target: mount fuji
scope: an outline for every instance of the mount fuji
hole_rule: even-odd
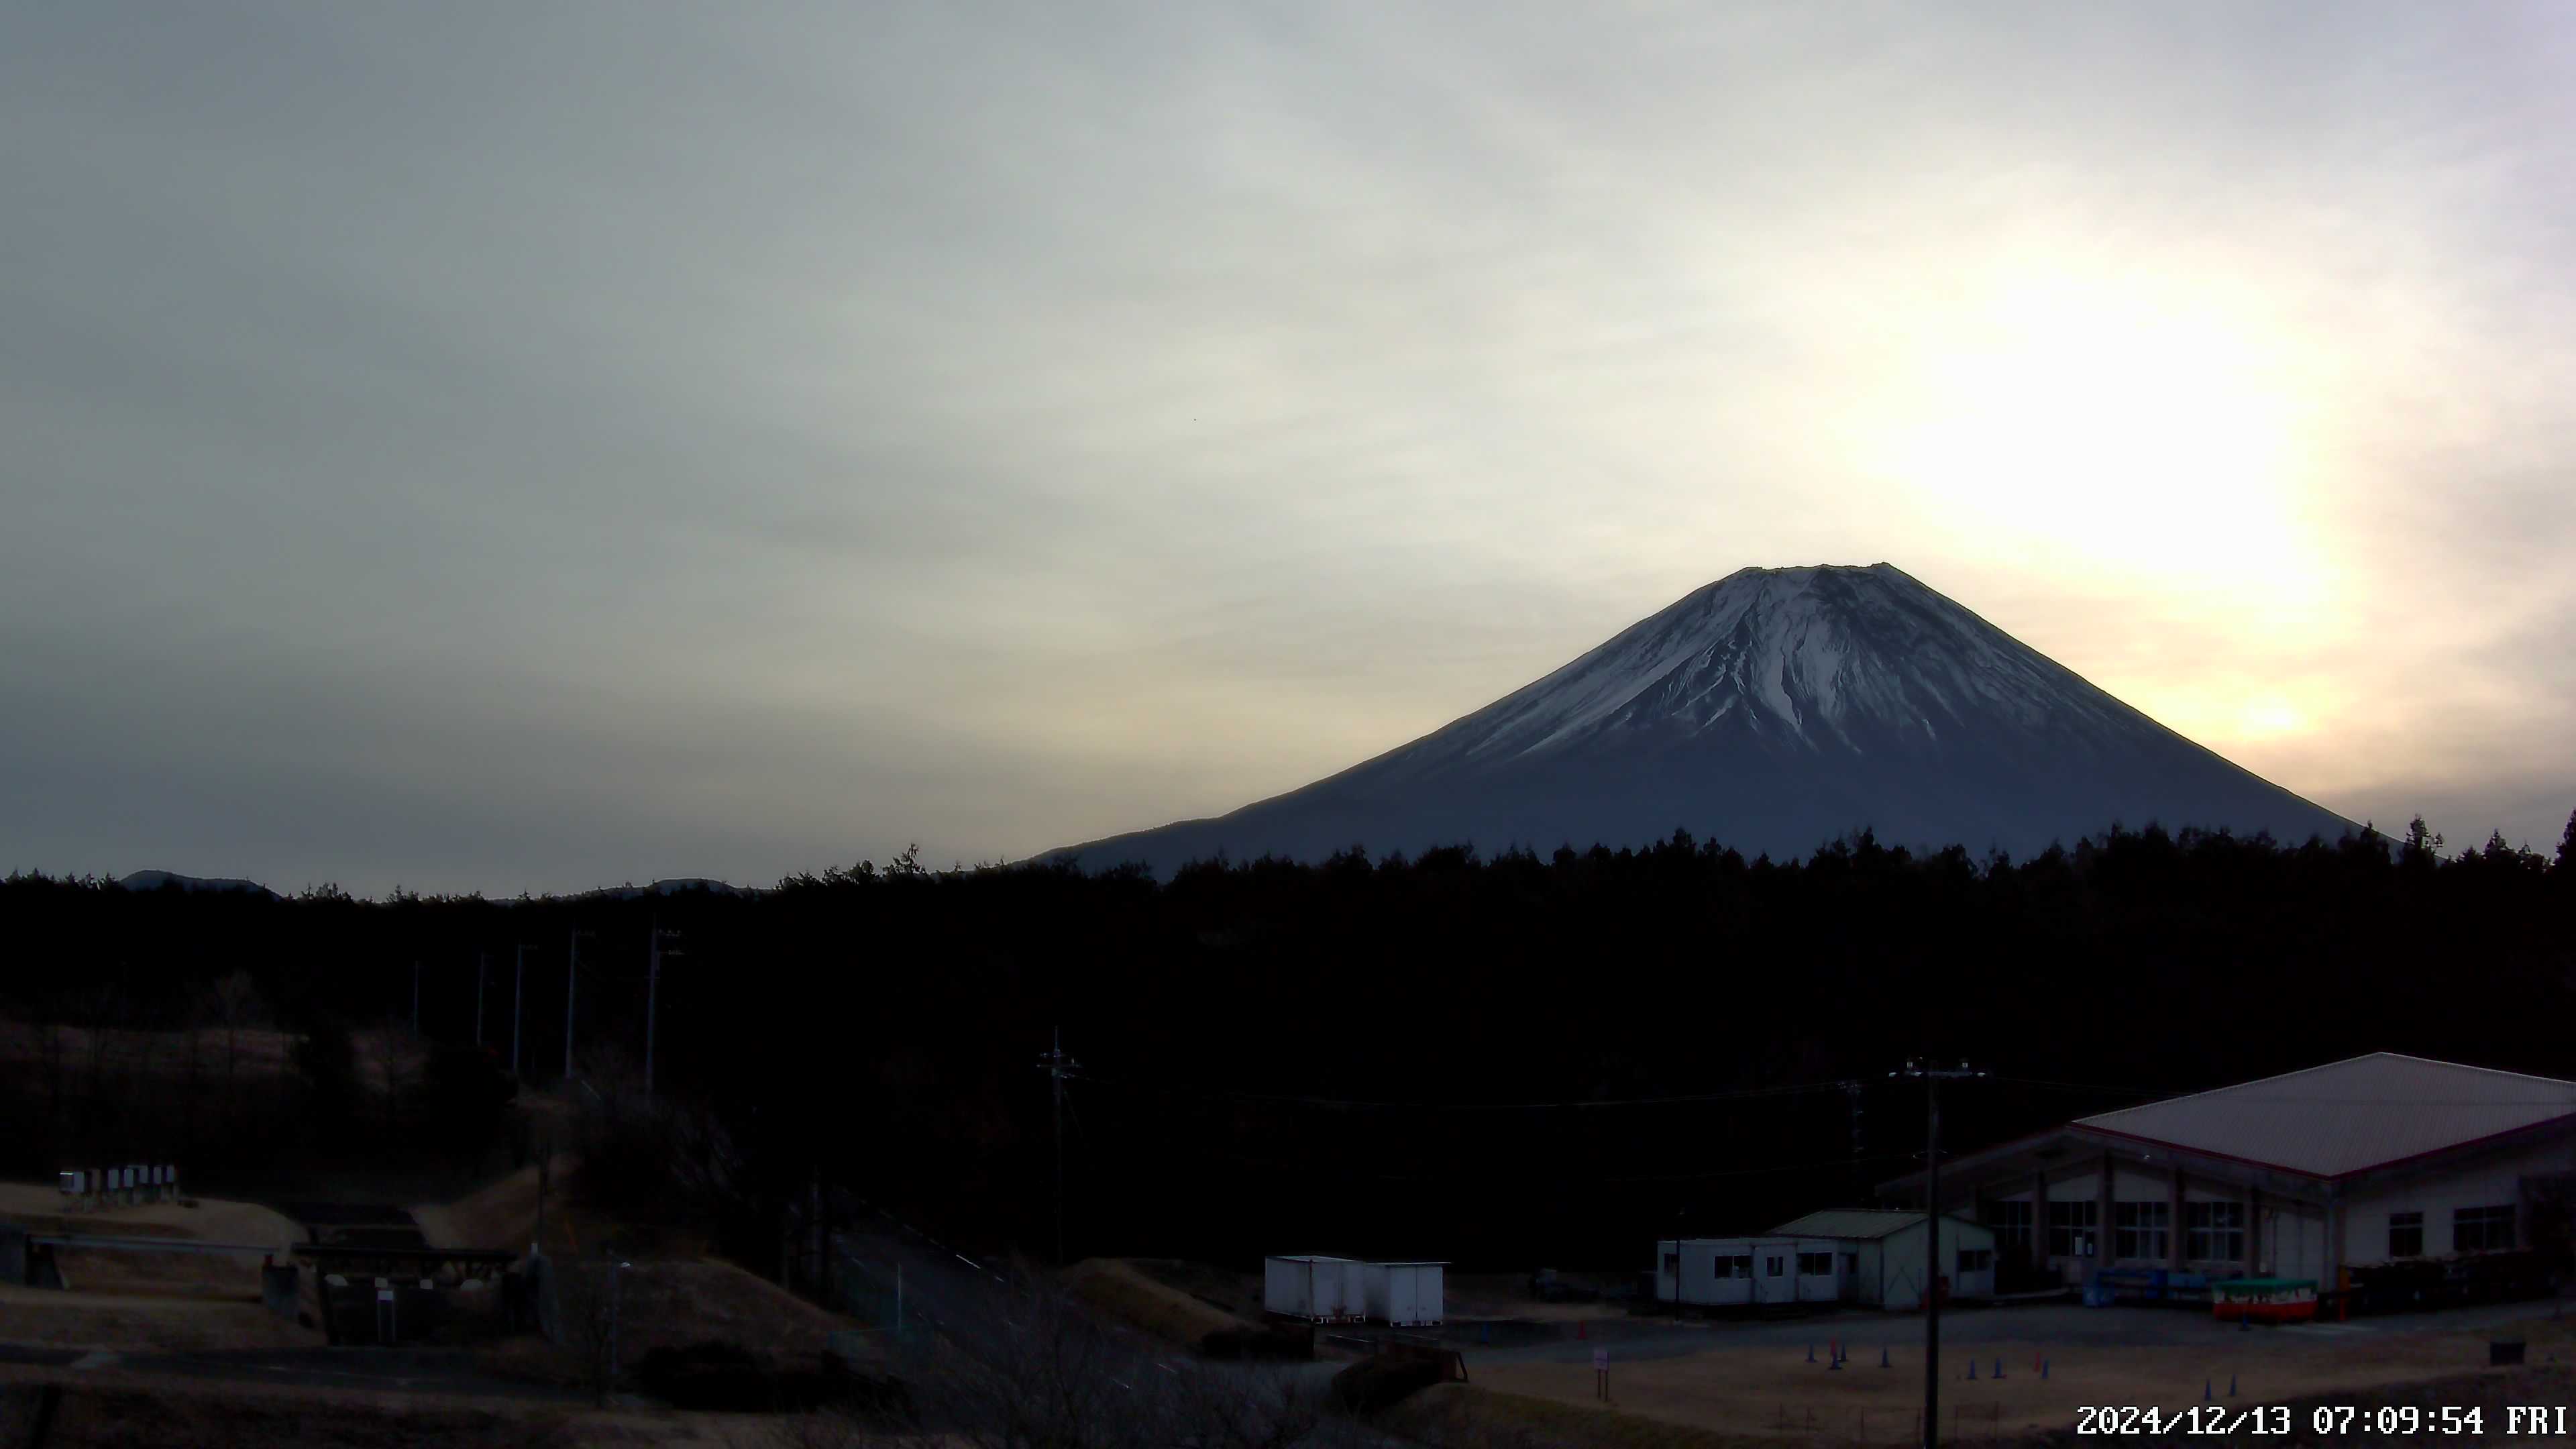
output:
[[[1869,827],[1882,843],[2031,854],[2124,824],[2266,832],[2285,842],[2340,838],[2357,827],[2171,731],[1890,564],[1743,570],[1690,594],[1545,677],[1416,741],[1305,787],[1210,819],[1190,820],[1049,853],[1091,869],[1139,861],[1161,876],[1194,859],[1280,857],[1314,861],[1358,844],[1375,854],[1471,843],[1482,849],[1644,845],[1683,829],[1751,855],[1803,856],[1831,839]]]

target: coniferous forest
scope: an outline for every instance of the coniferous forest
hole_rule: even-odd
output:
[[[697,1124],[693,1150],[725,1162],[690,1179],[744,1261],[775,1254],[778,1207],[818,1177],[965,1246],[1052,1256],[1060,1123],[1066,1251],[1230,1260],[1299,1251],[1424,1256],[1484,1267],[1637,1267],[1657,1234],[1758,1229],[1814,1207],[1851,1204],[1922,1160],[1921,1090],[1887,1077],[1911,1055],[1964,1060],[1995,1075],[1944,1093],[1945,1146],[1964,1151],[2069,1118],[2380,1049],[2576,1077],[2576,819],[2552,858],[2491,842],[2455,855],[2424,832],[2300,844],[2128,829],[2022,861],[1886,849],[1864,835],[1782,863],[1679,835],[1645,850],[1571,850],[1196,865],[1170,880],[1042,866],[930,872],[912,857],[791,878],[768,891],[560,899],[353,899],[325,886],[288,900],[14,875],[0,889],[11,968],[0,979],[7,1171],[167,1157],[207,1173],[288,1153],[319,1164],[419,1155],[471,1166],[529,1150],[506,1100],[562,1082],[568,974],[578,1084],[632,1100],[645,1053],[649,932],[674,931],[653,1005],[655,1100]],[[412,1032],[417,962],[419,1055],[370,1069],[369,1046]],[[1041,1059],[1059,1032],[1072,1069],[1060,1112]],[[245,1041],[282,1058],[263,1086],[241,1062]],[[521,1071],[507,1074],[516,998]]]

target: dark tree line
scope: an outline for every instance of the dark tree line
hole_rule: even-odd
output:
[[[2425,831],[2293,845],[2192,831],[2124,830],[2022,861],[1887,849],[1863,835],[1797,861],[1752,860],[1681,833],[1644,850],[1432,851],[1420,857],[1196,865],[1159,884],[1135,869],[1088,875],[1056,866],[929,873],[911,859],[791,878],[765,894],[568,900],[247,898],[17,876],[0,885],[0,912],[16,962],[0,992],[22,1047],[5,1065],[18,1169],[51,1170],[68,1098],[26,1044],[37,1027],[140,1035],[223,1022],[225,995],[300,1036],[410,1021],[413,961],[421,962],[421,1030],[441,1049],[472,1042],[476,953],[485,953],[482,1061],[507,1063],[516,945],[529,942],[519,1067],[536,1087],[561,1076],[569,932],[585,931],[572,999],[576,1076],[632,1085],[643,1049],[647,931],[681,933],[662,974],[654,1058],[662,1097],[701,1110],[741,1160],[729,1224],[746,1259],[775,1253],[775,1209],[818,1174],[964,1246],[1052,1251],[1056,1121],[1040,1057],[1056,1029],[1081,1065],[1062,1116],[1070,1251],[1243,1259],[1283,1250],[1410,1254],[1500,1266],[1634,1264],[1657,1233],[1758,1228],[1816,1206],[1851,1203],[1920,1160],[1920,1094],[1885,1075],[1909,1055],[1970,1059],[1998,1078],[1944,1096],[1949,1140],[1968,1147],[2111,1108],[2380,1049],[2576,1077],[2576,819],[2553,859],[2490,843],[2452,857]],[[295,1111],[345,1114],[306,1151],[374,1141],[333,1092],[304,1090],[260,1115],[290,1136]],[[415,1130],[430,1088],[413,1082],[386,1131]],[[347,1072],[337,1050],[303,1046],[291,1072]]]

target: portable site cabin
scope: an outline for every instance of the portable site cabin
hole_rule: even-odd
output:
[[[1339,1257],[1307,1255],[1268,1258],[1265,1263],[1264,1306],[1266,1312],[1316,1323],[1359,1322],[1368,1315],[1367,1264]]]
[[[1434,1326],[1445,1322],[1445,1262],[1415,1261],[1411,1262],[1370,1262],[1362,1264],[1367,1318],[1393,1327]]]
[[[1744,1238],[1665,1239],[1658,1242],[1657,1301],[1668,1304],[1717,1307],[1763,1307],[1801,1303],[1832,1303],[1841,1297],[1842,1274],[1830,1240],[1786,1234]]]
[[[1921,1309],[1927,1281],[1928,1223],[1922,1212],[1852,1209],[1817,1212],[1780,1226],[1777,1233],[1823,1240],[1830,1246],[1844,1274],[1844,1301],[1895,1310]],[[1943,1215],[1939,1244],[1947,1293],[1951,1299],[1983,1299],[1994,1294],[1995,1234],[1993,1228],[1952,1215]]]

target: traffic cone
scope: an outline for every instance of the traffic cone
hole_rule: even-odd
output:
[[[1587,1324],[1583,1321],[1579,1320],[1577,1324],[1577,1332],[1576,1336],[1579,1340],[1587,1338]]]
[[[1813,1351],[1812,1341],[1807,1347],[1806,1362],[1812,1364],[1816,1362]]]
[[[2212,1401],[2214,1397],[2212,1381],[2205,1380],[2204,1391],[2204,1402]]]
[[[2230,1397],[2236,1396],[2238,1392],[2237,1379],[2235,1373],[2231,1372],[2231,1383],[2229,1393]]]
[[[1975,1365],[1975,1361],[1972,1356],[1968,1362],[1968,1368],[1967,1379],[1972,1382],[1977,1380],[1978,1375]]]
[[[1881,1368],[1888,1368],[1892,1366],[1889,1357],[1889,1351],[1887,1346],[1883,1343],[1882,1348],[1882,1357]]]
[[[2039,1377],[2043,1380],[2047,1379],[2049,1375],[2049,1361],[2044,1356],[2040,1362],[2040,1366]]]
[[[2000,1355],[1995,1360],[1991,1377],[1996,1380],[2000,1380],[2005,1376]]]

